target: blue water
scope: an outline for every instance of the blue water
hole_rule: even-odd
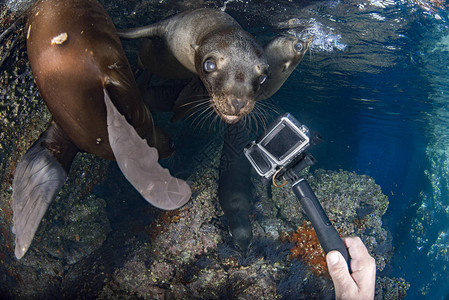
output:
[[[449,81],[449,34],[447,9],[434,8],[432,12],[419,6],[404,2],[381,1],[385,7],[378,6],[367,11],[353,10],[352,14],[332,16],[338,22],[326,22],[327,26],[333,26],[334,34],[341,33],[340,42],[347,46],[342,50],[323,51],[317,46],[311,57],[305,57],[298,70],[273,98],[283,109],[292,113],[303,122],[321,133],[325,142],[316,148],[314,154],[318,161],[318,166],[327,169],[346,169],[373,176],[390,200],[390,205],[383,219],[385,225],[392,233],[395,252],[391,265],[382,272],[391,276],[405,278],[411,285],[406,299],[445,299],[449,297]],[[398,28],[384,26],[392,20],[397,20]],[[356,35],[351,35],[351,28],[364,28]],[[363,34],[378,30],[371,35],[376,39],[364,38]],[[323,16],[330,13],[330,9],[324,9]]]

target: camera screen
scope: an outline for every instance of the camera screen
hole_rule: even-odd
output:
[[[255,167],[258,168],[261,174],[264,174],[270,170],[272,166],[267,157],[261,153],[261,152],[260,148],[256,147],[249,148],[248,153],[252,160],[255,164]]]
[[[270,135],[271,138],[266,139],[262,142],[262,146],[275,158],[279,161],[283,160],[286,156],[290,154],[300,143],[304,142],[304,138],[297,133],[285,123],[281,123]]]

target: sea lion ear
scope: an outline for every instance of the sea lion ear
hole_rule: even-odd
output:
[[[171,176],[168,170],[161,167],[158,162],[158,153],[156,148],[150,147],[145,140],[140,137],[134,128],[128,123],[126,119],[116,108],[112,102],[106,90],[104,90],[104,100],[106,105],[107,115],[107,126],[109,142],[119,167],[126,178],[149,203],[161,209],[170,210],[179,208],[190,200],[191,192],[190,187],[185,181]]]
[[[194,50],[195,52],[198,51],[198,50],[200,46],[196,44],[191,44],[191,46]]]

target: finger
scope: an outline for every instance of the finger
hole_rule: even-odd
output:
[[[345,243],[348,248],[348,251],[351,257],[351,270],[353,271],[352,275],[359,289],[363,291],[369,291],[374,290],[375,279],[376,269],[375,261],[373,257],[371,257],[366,247],[363,243],[360,238],[356,237],[351,237],[344,240]]]
[[[365,266],[369,266],[372,258],[369,253],[366,247],[359,237],[350,237],[343,240],[345,244],[348,249],[349,254],[351,258],[351,270],[354,272]]]
[[[327,254],[326,259],[330,275],[334,284],[336,297],[341,298],[344,294],[349,293],[357,293],[358,288],[356,284],[350,274],[348,269],[347,264],[340,252],[336,251],[331,251]]]
[[[364,257],[368,255],[368,251],[366,247],[359,237],[347,237],[343,239],[346,246],[350,252],[351,256],[351,258]]]

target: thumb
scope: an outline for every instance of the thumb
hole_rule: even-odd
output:
[[[327,254],[326,259],[330,275],[334,284],[335,292],[337,297],[351,290],[356,289],[357,291],[357,286],[349,272],[347,263],[339,251],[331,251]]]

